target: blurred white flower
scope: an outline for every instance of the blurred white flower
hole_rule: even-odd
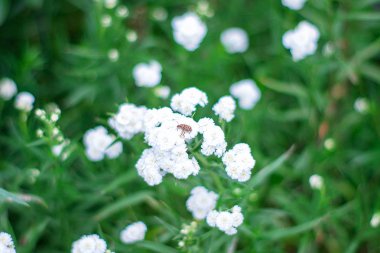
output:
[[[110,51],[109,49],[108,56],[109,60],[113,62],[116,62],[119,58],[119,51],[116,49],[111,49]]]
[[[282,38],[282,42],[285,48],[290,49],[292,56],[294,61],[299,61],[310,55],[312,55],[316,52],[318,45],[318,40],[320,35],[317,27],[310,23],[306,21],[301,21],[294,30],[290,30],[285,33]]]
[[[160,83],[162,75],[161,74],[162,68],[160,64],[156,61],[153,60],[148,63],[140,63],[136,65],[133,69],[133,76],[135,80],[137,86],[141,87],[143,86],[148,87],[152,87],[157,85]]]
[[[119,6],[116,10],[116,15],[119,17],[124,18],[128,17],[129,13],[129,9],[125,6]]]
[[[197,4],[196,11],[199,15],[203,15],[204,16],[209,17],[209,18],[214,16],[214,11],[212,10],[208,1],[199,1]]]
[[[86,154],[89,160],[94,161],[98,161],[103,160],[105,156],[112,159],[117,157],[121,154],[122,150],[122,143],[118,142],[114,143],[116,138],[113,136],[108,134],[107,130],[103,126],[99,126],[89,130],[84,134],[83,140],[86,150]]]
[[[306,1],[307,0],[282,0],[282,5],[287,7],[293,10],[298,10],[302,9]]]
[[[32,110],[35,99],[34,97],[31,93],[27,92],[21,92],[16,96],[15,103],[15,108],[22,111],[28,112]]]
[[[216,115],[217,115],[222,119],[228,122],[229,122],[233,119],[235,115],[234,114],[236,108],[236,104],[234,99],[230,96],[224,96],[219,99],[219,100],[212,108]]]
[[[245,52],[248,49],[249,43],[247,32],[240,28],[230,28],[222,32],[220,39],[225,49],[228,53],[241,53]]]
[[[370,221],[370,225],[375,228],[379,226],[380,224],[380,213],[377,213],[373,214],[373,215]]]
[[[191,192],[191,194],[186,203],[187,208],[192,214],[194,218],[199,220],[204,219],[206,218],[208,213],[215,208],[218,197],[216,193],[212,191],[208,191],[205,187],[201,186],[196,186],[198,187],[193,188]]]
[[[78,240],[73,243],[71,253],[106,253],[107,247],[106,242],[97,235],[93,234],[94,235],[85,235],[83,236]]]
[[[189,51],[193,51],[197,49],[205,36],[207,32],[207,27],[202,21],[194,12],[189,12],[182,15],[183,16],[178,16],[173,19],[171,23],[173,29],[174,37],[175,41]]]
[[[248,145],[244,143],[240,143],[235,145],[232,149],[226,152],[223,156],[222,161],[226,167],[226,171],[229,177],[240,182],[245,182],[249,180],[251,176],[251,171],[254,167],[256,162],[251,153],[251,149]]]
[[[254,81],[250,79],[246,79],[239,81],[231,85],[230,89],[230,93],[236,98],[238,99],[239,105],[242,109],[248,110],[253,108],[260,99],[261,97],[261,92]]]
[[[309,181],[310,187],[313,189],[319,190],[322,189],[322,188],[324,184],[323,178],[319,175],[315,174],[311,176],[310,175]]]
[[[132,31],[128,31],[126,34],[126,37],[129,42],[134,42],[138,39],[138,35],[137,35],[136,31],[130,30]]]
[[[192,88],[187,88],[182,91],[181,93],[177,94],[174,95],[171,100],[171,108],[174,110],[179,112],[184,115],[189,116],[196,110],[196,106],[199,105],[203,107],[208,104],[207,94],[202,91],[194,87],[190,87]]]
[[[224,232],[228,235],[233,235],[237,233],[237,227],[239,227],[243,222],[244,218],[241,212],[241,208],[237,205],[232,208],[232,212],[226,211],[219,212],[215,210],[211,211],[207,216],[206,220],[209,226],[213,227],[217,227],[220,230]]]
[[[201,153],[206,156],[216,155],[217,157],[221,157],[224,153],[226,151],[227,143],[225,140],[225,136],[223,131],[219,126],[215,125],[214,121],[212,119],[208,118],[203,118],[199,120],[198,124],[200,133],[203,135],[203,140],[201,148]]]
[[[63,160],[67,159],[68,155],[68,153],[67,152],[63,152],[67,147],[70,143],[68,140],[65,141],[59,144],[53,146],[52,149],[51,148],[53,154],[57,157],[61,157],[62,161]]]
[[[106,28],[110,26],[111,26],[112,22],[112,20],[111,16],[107,15],[103,15],[101,19],[101,25]]]
[[[357,112],[364,114],[368,112],[369,110],[369,103],[367,99],[365,98],[357,98],[354,103],[354,107]]]
[[[116,0],[104,0],[104,6],[109,9],[114,9],[112,8],[116,7],[118,1]]]
[[[324,141],[324,145],[325,149],[330,151],[334,149],[335,147],[335,140],[333,138],[329,138]]]
[[[154,89],[154,91],[155,95],[160,98],[165,99],[167,99],[169,96],[171,91],[170,87],[166,86],[161,86]]]
[[[0,97],[5,100],[10,100],[17,92],[17,87],[14,81],[8,78],[4,78],[0,80]]]
[[[16,252],[15,248],[14,243],[10,234],[4,232],[0,232],[0,252],[3,253],[16,253]]]
[[[134,243],[138,241],[144,240],[145,234],[147,230],[147,227],[143,222],[139,221],[140,222],[136,222],[129,225],[124,229],[122,230],[120,234],[120,238],[123,243],[128,244]]]

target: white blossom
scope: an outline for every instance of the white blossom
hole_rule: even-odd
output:
[[[289,8],[293,10],[298,10],[302,9],[306,1],[307,0],[282,0],[282,5]]]
[[[320,35],[317,27],[310,23],[306,21],[301,21],[294,30],[290,30],[285,33],[282,38],[282,42],[285,48],[290,49],[292,56],[294,61],[299,61],[310,55],[312,55],[316,52],[318,45],[318,40]]]
[[[218,197],[216,193],[212,191],[208,191],[205,187],[201,186],[196,186],[198,187],[193,188],[191,192],[191,194],[186,203],[187,208],[192,214],[194,218],[199,220],[204,219],[206,218],[208,213],[215,208]]]
[[[17,92],[17,87],[14,81],[8,78],[4,78],[0,80],[0,97],[5,100],[10,100]]]
[[[249,41],[247,33],[243,29],[234,27],[235,28],[229,28],[222,32],[220,39],[225,49],[228,53],[242,53],[246,51],[247,50],[249,45]]]
[[[105,156],[112,159],[117,157],[121,154],[122,150],[122,143],[118,142],[114,143],[116,138],[112,135],[108,134],[107,130],[103,126],[99,126],[89,130],[84,134],[83,140],[86,150],[86,154],[89,160],[94,161],[99,161],[104,159]]]
[[[380,224],[380,214],[379,212],[374,214],[373,215],[370,221],[370,225],[375,228],[379,226]]]
[[[207,32],[207,27],[202,21],[194,12],[189,12],[182,15],[183,16],[178,16],[173,19],[171,23],[173,29],[173,33],[175,41],[189,51],[193,51],[197,49],[205,36]]]
[[[161,86],[154,89],[154,91],[155,95],[160,98],[165,99],[167,99],[169,97],[171,89],[169,88],[171,87],[165,86]]]
[[[370,107],[368,100],[365,98],[359,97],[361,98],[357,98],[354,103],[354,109],[358,112],[364,114],[368,112]]]
[[[255,165],[256,162],[252,156],[250,148],[247,144],[241,143],[235,145],[232,149],[226,152],[223,156],[222,161],[226,167],[226,171],[229,177],[240,182],[245,182],[249,180],[251,175],[251,171]]]
[[[110,51],[109,49],[108,56],[109,60],[113,62],[116,62],[119,58],[119,51],[116,49],[111,49]]]
[[[116,7],[118,1],[116,0],[104,0],[104,4],[106,8],[110,9],[114,9],[112,8]]]
[[[144,240],[145,234],[147,230],[147,227],[143,222],[139,221],[140,222],[136,222],[129,225],[121,231],[120,236],[121,241],[126,244],[129,244],[134,243],[138,241]]]
[[[117,17],[118,16],[122,18],[128,17],[129,13],[129,9],[125,6],[119,6],[116,10]]]
[[[138,35],[136,31],[131,30],[126,33],[126,38],[129,42],[133,42],[137,41],[138,37]]]
[[[216,227],[220,230],[224,232],[228,235],[232,235],[237,233],[237,227],[239,227],[243,222],[244,218],[241,212],[241,208],[237,205],[232,208],[231,212],[229,211],[223,211],[221,212],[214,210],[208,213],[206,221],[207,221],[208,225],[212,227]]]
[[[101,19],[101,25],[105,28],[110,27],[112,23],[112,17],[109,15],[103,15]]]
[[[106,253],[107,247],[106,242],[97,235],[93,234],[94,235],[87,235],[83,236],[78,240],[73,243],[71,253]]]
[[[217,157],[221,157],[224,153],[226,149],[227,145],[227,143],[225,140],[225,136],[223,131],[219,126],[215,125],[214,121],[212,119],[208,118],[203,118],[199,120],[198,124],[200,131],[200,132],[203,136],[203,140],[201,148],[201,153],[206,156],[216,155]]]
[[[136,65],[133,69],[133,76],[135,80],[137,86],[142,87],[152,87],[158,85],[160,82],[162,77],[161,73],[162,69],[161,64],[156,61],[153,60],[148,63],[140,63]]]
[[[11,235],[5,232],[0,232],[0,252],[3,253],[16,253],[15,247]]]
[[[219,99],[219,101],[213,106],[213,110],[215,113],[217,115],[222,119],[228,122],[229,122],[233,119],[235,115],[234,114],[236,108],[236,104],[234,100],[231,96],[224,96]]]
[[[250,79],[245,79],[240,81],[239,81],[231,85],[230,90],[231,95],[238,99],[239,106],[243,109],[248,110],[253,108],[260,99],[261,97],[261,92],[254,81]]]
[[[32,110],[35,99],[34,97],[31,93],[27,92],[21,92],[16,96],[15,103],[15,108],[22,111],[28,112]]]
[[[175,111],[177,111],[184,115],[189,116],[196,110],[196,106],[199,105],[203,107],[208,104],[208,99],[206,93],[194,87],[190,87],[192,88],[187,88],[183,90],[180,94],[176,94],[172,97],[171,102],[171,108]]]
[[[316,189],[319,190],[323,187],[324,183],[323,178],[319,175],[315,174],[311,176],[310,175],[309,182],[310,186],[312,189]]]

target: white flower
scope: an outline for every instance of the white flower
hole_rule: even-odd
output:
[[[221,157],[224,153],[226,149],[227,145],[226,141],[225,140],[225,136],[223,130],[213,122],[213,120],[209,118],[201,118],[198,123],[200,131],[203,136],[203,140],[201,148],[201,153],[206,156],[216,155],[217,157]]]
[[[106,253],[107,247],[106,242],[97,235],[93,234],[94,235],[85,235],[83,236],[78,240],[73,243],[71,253]]]
[[[249,180],[251,175],[251,171],[255,165],[256,162],[252,156],[250,148],[247,144],[241,143],[240,144],[236,144],[233,148],[225,153],[222,159],[223,162],[226,167],[226,171],[229,177],[240,182],[244,182]]]
[[[145,234],[147,230],[147,228],[145,224],[143,222],[139,221],[131,224],[121,231],[120,236],[121,241],[126,244],[130,244],[139,241],[144,240]]]
[[[153,149],[146,149],[141,156],[136,165],[136,168],[138,173],[145,181],[148,185],[152,186],[160,184],[162,182],[162,178],[164,173],[161,171],[156,159]]]
[[[16,96],[15,103],[15,108],[19,110],[28,112],[32,110],[35,99],[33,95],[31,93],[27,92],[21,92]]]
[[[17,87],[14,81],[8,78],[4,78],[0,80],[0,97],[5,100],[10,100],[17,92]]]
[[[234,100],[231,96],[224,96],[219,99],[219,101],[213,106],[213,110],[217,116],[218,115],[221,118],[229,122],[234,118],[234,112],[236,108],[236,104]]]
[[[107,130],[103,126],[98,126],[98,127],[88,130],[85,134],[83,138],[84,143],[86,150],[86,154],[89,160],[94,161],[98,161],[103,160],[105,156],[112,159],[117,157],[121,154],[122,150],[122,146],[121,142],[114,143],[116,138],[113,136],[108,134]]]
[[[142,86],[147,87],[151,87],[155,86],[160,83],[162,75],[161,74],[162,68],[160,64],[156,61],[153,60],[148,63],[140,63],[136,65],[133,69],[133,76],[135,80],[137,86],[142,87]]]
[[[358,112],[363,114],[368,112],[369,110],[369,103],[367,99],[365,98],[357,98],[354,103],[354,109]]]
[[[301,21],[294,30],[290,30],[285,33],[282,38],[282,42],[285,48],[290,49],[292,56],[294,61],[299,61],[310,55],[312,55],[316,52],[318,45],[318,40],[320,35],[317,27],[306,21]]]
[[[137,134],[144,131],[144,118],[147,111],[146,107],[142,106],[138,107],[133,104],[125,103],[120,105],[117,114],[110,118],[108,123],[118,134],[121,137],[125,139],[130,139]]]
[[[206,221],[207,221],[208,225],[212,227],[216,227],[220,230],[224,232],[228,235],[232,235],[237,233],[237,227],[239,227],[243,222],[244,218],[241,212],[241,208],[238,206],[234,206],[231,212],[227,211],[217,212],[219,211],[214,210],[208,213]]]
[[[138,38],[138,33],[137,35],[136,31],[130,30],[132,31],[128,31],[126,34],[126,39],[130,42],[135,42]]]
[[[236,98],[237,98],[239,102],[239,106],[243,109],[248,110],[253,108],[260,99],[261,97],[261,92],[254,81],[250,79],[245,79],[231,85],[230,89],[230,93]]]
[[[109,49],[108,56],[109,60],[113,62],[116,62],[119,58],[119,51],[116,49],[111,49],[110,51]]]
[[[4,232],[0,232],[0,252],[3,253],[16,253],[16,252],[15,248],[14,243],[10,234]]]
[[[225,49],[228,53],[242,53],[246,51],[248,49],[249,43],[248,35],[247,34],[243,29],[239,28],[230,28],[222,32],[220,39]]]
[[[323,178],[320,176],[316,174],[315,174],[311,176],[310,175],[309,182],[309,183],[312,189],[316,189],[319,190],[323,187],[324,183]]]
[[[298,10],[302,9],[306,1],[307,0],[282,0],[282,5],[287,7],[293,10]]]
[[[167,99],[169,97],[170,93],[170,87],[166,86],[162,86],[155,88],[154,92],[156,96],[163,99]]]
[[[380,213],[377,213],[373,214],[373,215],[370,221],[370,225],[375,228],[376,226],[377,228],[380,224]]]
[[[108,15],[103,15],[101,19],[101,25],[105,28],[109,27],[110,25],[111,27],[112,21],[112,17]]]
[[[192,214],[194,218],[199,220],[204,219],[206,218],[208,213],[215,208],[218,197],[218,196],[215,192],[209,191],[205,188],[202,186],[196,186],[198,187],[193,188],[191,192],[191,194],[186,203],[187,208]]]
[[[197,49],[205,36],[207,32],[207,27],[202,21],[194,12],[189,12],[174,18],[171,23],[173,30],[174,38],[176,42],[184,47],[187,51],[193,51]]]
[[[199,105],[203,107],[208,103],[207,94],[194,87],[190,87],[192,88],[187,88],[183,90],[180,94],[176,94],[172,97],[171,102],[171,108],[175,111],[177,111],[184,115],[189,116],[196,110],[196,106]]]
[[[59,144],[53,146],[51,150],[52,150],[52,153],[57,157],[61,157],[63,161],[64,160],[68,157],[68,153],[67,152],[63,152],[67,147],[67,146],[71,143],[67,140]]]
[[[104,4],[106,8],[110,9],[114,9],[112,8],[116,7],[117,3],[117,0],[104,0]]]
[[[125,6],[119,6],[116,10],[117,17],[118,16],[122,18],[124,18],[128,16],[129,14],[129,9]]]

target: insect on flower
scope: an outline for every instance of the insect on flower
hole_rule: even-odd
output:
[[[192,130],[191,126],[184,124],[179,124],[178,126],[177,124],[177,129],[183,130],[182,131],[180,136],[183,137],[184,137],[185,132],[186,133],[190,133]]]

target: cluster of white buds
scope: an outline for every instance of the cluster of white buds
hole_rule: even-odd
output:
[[[251,154],[250,148],[247,144],[241,143],[240,144],[236,144],[233,148],[225,153],[222,159],[223,162],[226,166],[226,171],[229,177],[240,182],[245,182],[249,180],[251,175],[251,171],[255,165],[255,161]]]
[[[140,222],[136,222],[129,225],[121,231],[120,236],[121,241],[126,244],[129,244],[134,243],[138,241],[144,240],[147,229],[147,227],[143,222],[139,221]]]
[[[16,253],[16,252],[15,248],[14,243],[10,234],[4,232],[0,232],[0,252],[3,253]]]
[[[221,212],[214,210],[210,212],[207,216],[207,221],[208,225],[212,227],[216,227],[220,230],[224,232],[228,235],[233,235],[237,233],[237,227],[239,227],[243,222],[244,218],[241,212],[241,208],[236,205],[233,207],[231,212],[227,211],[223,211]]]
[[[105,241],[96,234],[92,234],[94,235],[85,235],[83,236],[78,240],[73,243],[71,253],[107,253],[107,245]]]
[[[187,208],[192,214],[195,219],[201,220],[206,218],[208,213],[216,207],[216,203],[218,199],[218,195],[214,192],[212,191],[208,191],[205,187],[201,186],[197,186],[191,190],[191,194],[186,203]]]

